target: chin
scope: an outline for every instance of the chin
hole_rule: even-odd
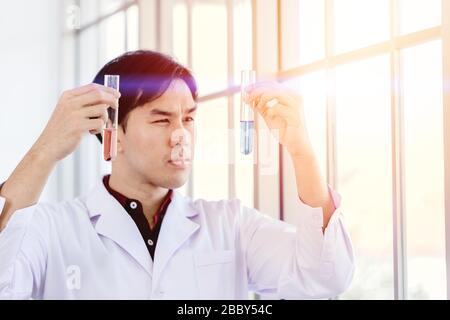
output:
[[[185,173],[187,174],[179,174],[177,175],[167,176],[167,179],[165,179],[163,187],[170,189],[176,189],[182,187],[187,181],[189,176],[189,172]]]
[[[181,187],[186,183],[187,179],[186,180],[173,182],[168,184],[169,185],[165,188],[172,189],[176,189]]]

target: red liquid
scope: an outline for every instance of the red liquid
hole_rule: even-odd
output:
[[[105,161],[110,161],[115,159],[117,155],[117,129],[109,128],[103,130],[103,156]]]

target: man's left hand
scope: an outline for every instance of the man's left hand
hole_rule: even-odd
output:
[[[245,99],[254,109],[258,113],[262,116],[270,130],[276,130],[279,141],[287,150],[293,156],[298,156],[309,155],[312,151],[311,145],[308,135],[304,116],[302,99],[297,93],[277,82],[261,82],[251,85],[246,88],[247,95]]]

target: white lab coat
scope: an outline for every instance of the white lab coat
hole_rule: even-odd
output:
[[[323,217],[321,208],[312,208],[299,201],[298,221],[296,226],[273,219],[253,209],[242,206],[238,200],[206,201],[187,198],[175,191],[161,227],[153,262],[140,233],[132,218],[100,182],[90,192],[74,200],[55,204],[41,203],[16,211],[0,235],[0,297],[4,299],[182,299],[247,299],[249,290],[280,299],[323,298],[339,294],[349,286],[354,270],[354,258],[351,242],[338,208],[334,213],[324,235],[321,229]],[[0,213],[6,200],[0,197]],[[339,202],[338,195],[331,191],[335,201]]]

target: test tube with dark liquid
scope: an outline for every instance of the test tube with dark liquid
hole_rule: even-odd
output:
[[[240,117],[240,152],[245,155],[251,154],[253,147],[253,140],[254,118],[254,114],[253,109],[251,105],[245,101],[247,94],[245,90],[250,85],[255,83],[256,79],[256,72],[253,70],[246,70],[241,72],[241,94]]]
[[[103,156],[105,161],[112,161],[116,159],[117,153],[117,139],[118,117],[118,107],[110,106],[107,110],[108,115],[108,119],[105,126],[103,130]],[[104,85],[119,91],[119,87],[120,75],[104,75]]]

